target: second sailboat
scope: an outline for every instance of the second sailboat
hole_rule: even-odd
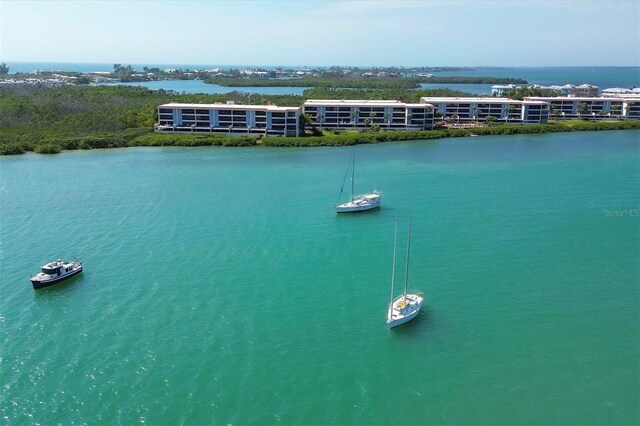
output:
[[[348,175],[349,168],[351,169],[351,188],[349,201],[345,203],[336,205],[336,209],[337,213],[341,213],[358,212],[370,210],[380,206],[380,199],[382,194],[375,189],[370,193],[354,196],[355,164],[355,152],[354,150],[352,157],[347,173],[345,176],[339,198],[342,194],[344,190],[344,184]]]

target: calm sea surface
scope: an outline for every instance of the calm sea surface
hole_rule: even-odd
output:
[[[0,416],[4,424],[400,424],[639,424],[640,387],[640,219],[640,131],[487,137],[356,146],[356,189],[370,190],[374,185],[385,193],[382,210],[338,217],[333,210],[353,148],[143,148],[0,157]],[[389,295],[395,219],[400,221],[401,266],[409,216],[413,218],[410,287],[425,291],[426,302],[417,320],[391,331],[384,324]],[[35,292],[27,279],[44,261],[76,256],[84,262],[85,273],[55,287]]]
[[[112,83],[102,84],[107,86],[120,85],[124,85],[145,87],[154,90],[162,89],[167,90],[172,90],[177,92],[215,94],[222,94],[236,91],[245,93],[271,95],[281,95],[285,94],[302,95],[304,91],[308,87],[243,87],[223,86],[212,84],[208,84],[201,80],[162,80],[158,81],[121,83]],[[260,97],[255,97],[255,103],[261,104]]]
[[[435,72],[434,76],[485,76],[522,78],[533,84],[548,85],[579,84],[586,83],[598,86],[602,89],[614,87],[630,88],[640,86],[640,69],[636,67],[475,67],[469,71],[455,71]],[[163,89],[189,93],[227,93],[235,90],[248,93],[267,94],[302,94],[305,88],[295,87],[226,87],[206,84],[201,81],[171,81],[128,83],[155,89]],[[52,70],[90,72],[95,71],[113,71],[113,64],[16,62],[7,64],[10,68],[10,72],[31,72],[37,70]],[[250,67],[268,69],[276,69],[272,66],[238,65],[156,64],[133,64],[134,69],[140,70],[144,67],[195,69],[234,69]],[[491,84],[434,84],[424,83],[423,88],[449,88],[475,94],[491,94]],[[305,69],[305,66],[284,66],[288,69]]]

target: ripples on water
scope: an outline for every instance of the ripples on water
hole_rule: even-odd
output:
[[[360,215],[335,215],[333,208],[352,148],[284,149],[133,149],[0,158],[1,252],[2,401],[0,412],[7,423],[109,423],[398,423],[397,412],[421,407],[412,423],[474,423],[481,419],[494,423],[637,423],[638,243],[638,217],[605,218],[603,209],[638,208],[637,188],[640,181],[638,131],[484,138],[358,146],[357,190],[368,190],[374,184],[385,192],[382,210]],[[385,327],[384,314],[388,302],[394,220],[405,223],[410,214],[414,222],[410,286],[426,291],[426,305],[416,320],[391,332]],[[78,256],[86,265],[83,274],[51,289],[33,292],[27,279],[45,260]]]

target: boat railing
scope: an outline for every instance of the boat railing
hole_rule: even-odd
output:
[[[409,289],[407,292],[407,294],[414,294],[420,297],[424,297],[424,293],[421,291],[413,289]]]
[[[354,196],[354,200],[357,199],[363,199],[372,200],[380,198],[382,196],[382,192],[375,191],[371,193],[365,193]]]

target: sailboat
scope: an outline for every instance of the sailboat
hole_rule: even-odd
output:
[[[405,323],[411,320],[417,316],[421,308],[424,298],[423,293],[415,290],[408,290],[409,261],[410,253],[411,231],[411,220],[410,218],[409,225],[405,274],[404,289],[403,293],[394,299],[394,289],[395,275],[398,228],[398,222],[396,221],[395,229],[394,248],[391,287],[391,301],[388,308],[387,319],[387,325],[392,328]]]
[[[354,196],[355,166],[355,151],[354,151],[341,188],[340,194],[338,200],[341,197],[344,190],[344,186],[350,168],[351,170],[351,188],[349,201],[345,203],[336,205],[336,209],[337,213],[342,213],[357,212],[369,210],[379,207],[382,194],[375,189],[370,193]]]

